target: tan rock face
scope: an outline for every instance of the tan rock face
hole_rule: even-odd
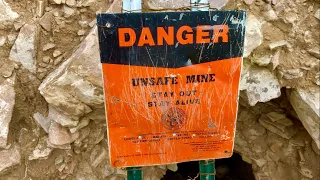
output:
[[[311,136],[314,140],[319,150],[320,148],[320,96],[319,91],[320,93],[320,88],[317,88],[309,90],[297,89],[290,93],[290,101],[298,116],[300,120]]]
[[[65,113],[72,116],[82,116],[92,111],[91,107],[95,107],[103,105],[102,77],[100,65],[99,66],[100,61],[99,56],[98,41],[96,37],[96,27],[89,34],[76,52],[56,70],[43,81],[39,88],[41,94],[45,97],[47,101],[54,105],[56,108]],[[70,91],[74,92],[74,96],[70,94]]]
[[[2,77],[0,77],[0,148],[5,148],[7,145],[7,141],[9,130],[9,124],[11,120],[13,110],[15,101],[15,94],[14,87],[16,75],[12,75],[12,77],[5,79]]]

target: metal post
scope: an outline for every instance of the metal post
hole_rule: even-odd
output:
[[[199,162],[199,166],[200,180],[215,180],[215,161],[213,160],[202,160],[200,161]]]
[[[141,12],[141,9],[142,5],[141,0],[122,0],[122,12],[125,13],[137,12]],[[141,167],[128,167],[127,170],[127,179],[130,180],[142,180],[142,172]]]
[[[142,5],[141,0],[123,0],[122,3],[122,12],[124,13],[137,12],[141,12]]]
[[[190,0],[191,10],[192,11],[208,11],[209,9],[209,4],[208,0]]]
[[[142,180],[142,172],[141,167],[128,167],[127,170],[127,179],[130,180]]]
[[[215,160],[203,160],[199,161],[199,168],[200,180],[215,180]],[[208,0],[190,0],[191,10],[192,11],[208,11],[209,9],[209,5]]]

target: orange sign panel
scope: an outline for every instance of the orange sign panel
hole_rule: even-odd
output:
[[[110,160],[113,167],[141,166],[189,161],[230,157],[233,151],[241,66],[242,62],[245,12],[241,11],[216,11],[212,12],[181,12],[159,13],[107,14],[97,15],[98,21],[99,37],[103,75],[108,129]]]

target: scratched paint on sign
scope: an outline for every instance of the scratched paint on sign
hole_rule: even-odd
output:
[[[110,161],[113,167],[141,166],[209,159],[225,158],[232,156],[238,102],[240,73],[241,71],[246,15],[244,11],[204,11],[200,12],[133,13],[127,14],[98,14],[97,17],[101,60],[103,73]]]

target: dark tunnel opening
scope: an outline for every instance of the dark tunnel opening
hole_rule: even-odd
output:
[[[242,157],[237,153],[233,153],[232,157],[223,159],[218,159],[215,161],[216,175],[216,180],[255,180],[251,164],[248,163],[242,160]],[[199,180],[200,178],[198,177],[199,169],[199,164],[196,160],[191,162],[179,163],[178,166],[178,170],[175,172],[168,170],[162,180]]]

